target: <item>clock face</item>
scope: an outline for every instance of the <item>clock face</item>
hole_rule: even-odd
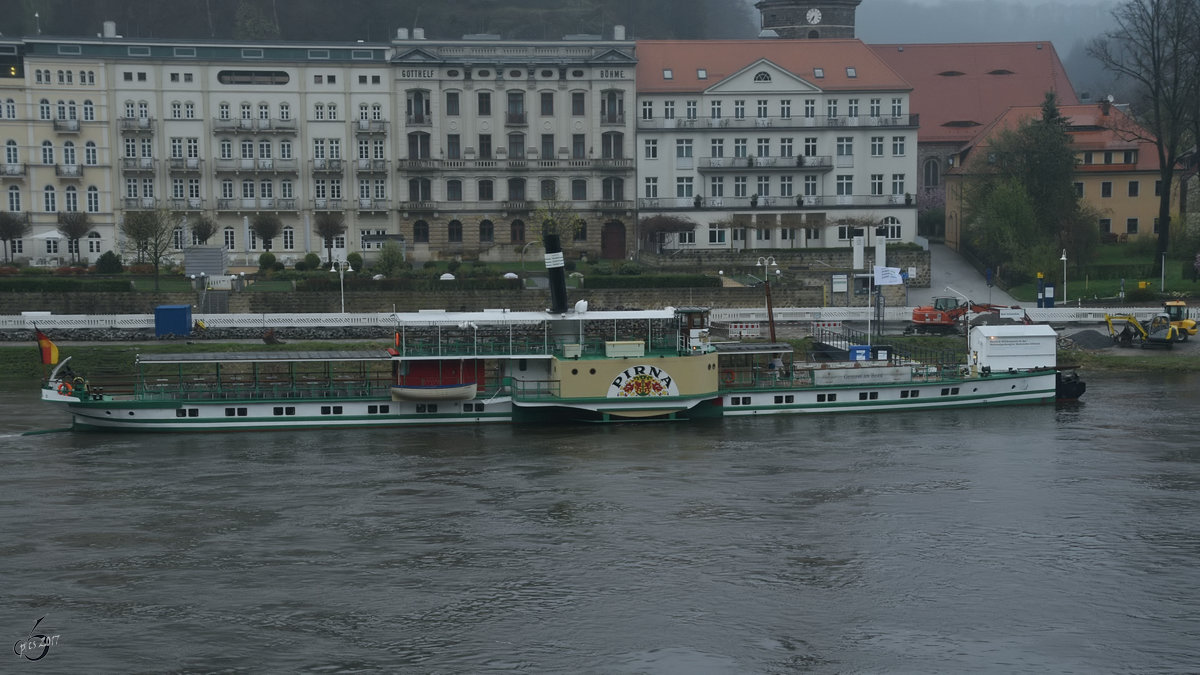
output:
[[[807,21],[811,24],[819,24],[822,18],[822,12],[818,9],[814,8],[807,11],[806,17]]]

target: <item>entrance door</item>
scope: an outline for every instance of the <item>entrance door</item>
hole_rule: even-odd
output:
[[[626,255],[626,237],[625,226],[620,221],[610,221],[604,224],[601,235],[601,258],[606,259],[624,259]]]

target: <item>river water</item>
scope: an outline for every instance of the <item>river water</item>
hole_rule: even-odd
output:
[[[67,433],[21,436],[20,431],[63,427],[66,418],[28,392],[1,394],[0,625],[12,641],[24,639],[41,616],[37,633],[61,637],[36,664],[12,653],[0,671],[56,673],[360,673],[735,673],[1194,672],[1200,668],[1200,454],[1195,416],[1200,404],[1198,379],[1092,374],[1084,402],[1074,406],[812,417],[777,417],[706,423],[551,428],[470,427],[428,430],[142,436]]]

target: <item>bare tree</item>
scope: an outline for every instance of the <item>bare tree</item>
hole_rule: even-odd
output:
[[[328,261],[332,266],[332,251],[334,239],[344,234],[347,230],[343,214],[339,212],[324,212],[317,215],[315,221],[315,231],[321,238],[327,251]]]
[[[12,241],[23,237],[31,231],[31,225],[25,217],[9,212],[0,212],[0,241],[4,241],[4,246],[5,262],[11,261],[10,254],[12,247]]]
[[[584,221],[575,209],[572,202],[561,200],[557,192],[555,192],[539,202],[533,214],[533,220],[541,225],[543,236],[550,234],[558,234],[563,241],[573,240],[575,235]]]
[[[270,251],[272,247],[272,240],[281,234],[283,227],[282,221],[277,215],[271,214],[257,214],[251,221],[250,228],[258,238],[262,240],[265,251]]]
[[[1177,163],[1184,146],[1195,107],[1191,100],[1200,73],[1197,68],[1198,54],[1192,47],[1192,35],[1197,25],[1196,0],[1130,0],[1113,11],[1116,28],[1094,42],[1087,51],[1120,78],[1128,78],[1135,87],[1134,114],[1146,133],[1125,130],[1129,136],[1154,143],[1157,150],[1161,183],[1156,268],[1160,266],[1169,245],[1172,189]]]
[[[166,209],[137,211],[127,212],[119,228],[125,238],[125,246],[127,253],[136,253],[139,262],[148,262],[154,266],[155,291],[159,291],[159,275],[160,267],[167,253],[173,248],[175,230],[180,227],[181,219],[180,215]]]
[[[217,225],[212,219],[206,216],[200,216],[191,224],[191,230],[193,238],[201,245],[205,245],[217,232]]]
[[[648,250],[657,250],[658,241],[661,235],[669,233],[689,232],[694,231],[697,226],[696,222],[685,217],[666,215],[657,215],[642,218],[639,223],[639,228],[643,241],[643,249]]]
[[[79,241],[93,229],[88,214],[84,212],[73,211],[71,212],[61,212],[57,213],[58,230],[67,240],[72,262],[78,262],[79,246]]]

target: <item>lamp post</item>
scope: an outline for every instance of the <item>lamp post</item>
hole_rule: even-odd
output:
[[[339,260],[333,261],[330,270],[331,273],[337,272],[339,276],[339,282],[341,301],[341,313],[345,315],[344,282],[344,275],[347,271],[351,272],[355,271],[349,265],[348,260]],[[336,271],[333,267],[336,266]]]
[[[1069,301],[1069,297],[1067,293],[1067,257],[1065,247],[1060,258],[1060,259],[1063,264],[1063,301],[1064,305]]]
[[[779,270],[776,260],[773,256],[758,257],[756,267],[762,268],[762,277],[766,302],[766,308],[769,331],[769,335],[771,342],[776,342],[776,336],[770,287],[770,267],[776,267],[775,272],[777,276],[781,275],[781,270]]]

